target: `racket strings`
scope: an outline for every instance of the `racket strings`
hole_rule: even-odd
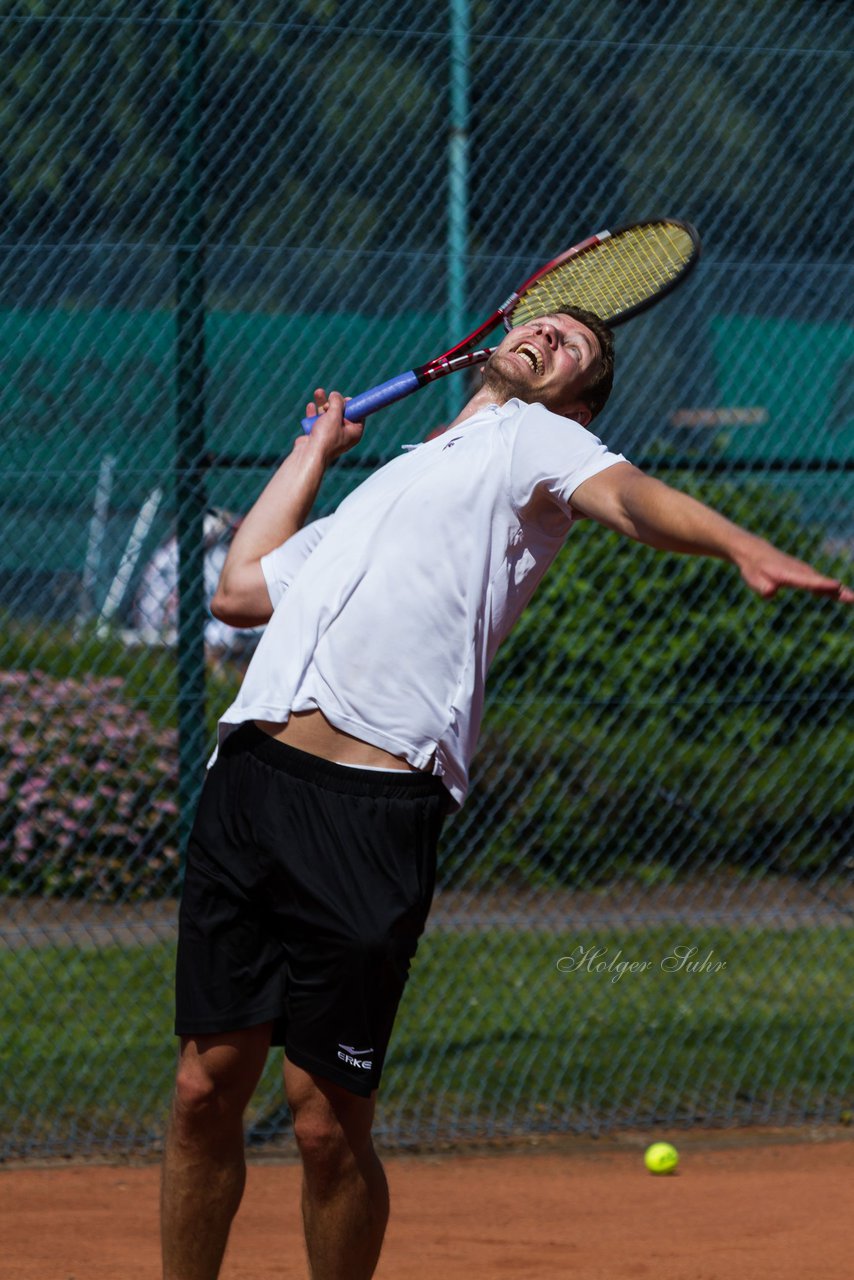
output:
[[[530,285],[513,309],[512,324],[518,324],[566,306],[582,307],[606,319],[612,319],[647,300],[678,277],[695,255],[695,246],[689,233],[677,224],[657,223],[632,227],[557,265]]]

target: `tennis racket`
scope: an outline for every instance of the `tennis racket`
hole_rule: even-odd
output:
[[[596,314],[611,327],[642,312],[670,292],[694,268],[700,253],[700,236],[690,223],[673,219],[645,220],[594,234],[544,265],[515,290],[490,317],[462,341],[424,365],[398,375],[348,400],[347,417],[355,422],[447,374],[485,362],[496,348],[472,349],[502,322],[506,329],[568,306],[578,306]],[[316,417],[302,419],[303,430],[309,434]]]

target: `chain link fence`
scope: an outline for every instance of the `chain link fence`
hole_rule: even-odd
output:
[[[0,886],[5,1156],[156,1147],[174,1068],[170,987],[181,851],[219,712],[229,703],[255,638],[215,624],[205,609],[232,529],[288,446],[316,382],[354,392],[445,348],[542,260],[597,228],[660,213],[691,218],[704,234],[704,260],[685,288],[618,333],[616,393],[597,427],[608,445],[829,571],[851,575],[854,555],[850,168],[854,14],[834,0],[549,1],[525,10],[500,0],[459,0],[428,10],[403,0],[259,2],[30,0],[0,5],[0,289],[3,543],[0,549]],[[760,603],[725,565],[661,555],[584,525],[575,532],[496,666],[470,803],[446,828],[439,892],[389,1056],[378,1127],[387,1146],[568,1129],[850,1121],[854,727],[850,617],[829,602],[791,596]],[[317,510],[326,512],[375,467],[455,414],[467,392],[462,374],[370,420],[363,446],[329,473]],[[273,1061],[248,1119],[253,1143],[287,1136]]]

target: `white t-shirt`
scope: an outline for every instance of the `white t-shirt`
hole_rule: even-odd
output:
[[[491,661],[562,544],[573,522],[571,495],[580,483],[625,458],[611,453],[586,429],[539,406],[513,399],[502,406],[491,405],[457,428],[421,445],[379,469],[344,500],[334,514],[308,525],[261,561],[274,611],[248,668],[239,695],[220,720],[220,739],[245,720],[287,721],[289,713],[319,708],[335,727],[441,776],[457,807],[463,801],[482,716],[486,676]]]

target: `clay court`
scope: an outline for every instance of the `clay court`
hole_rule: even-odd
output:
[[[610,1280],[665,1276],[670,1280],[848,1280],[851,1274],[850,1223],[854,1144],[843,1132],[695,1133],[675,1136],[682,1156],[677,1176],[655,1178],[642,1168],[643,1138],[556,1141],[502,1153],[389,1158],[393,1216],[377,1280],[488,1280],[512,1277],[522,1280]],[[4,1276],[9,1280],[157,1280],[157,1166],[53,1166],[8,1168],[2,1175]],[[221,1280],[280,1280],[305,1276],[298,1208],[299,1169],[294,1162],[253,1164]]]

